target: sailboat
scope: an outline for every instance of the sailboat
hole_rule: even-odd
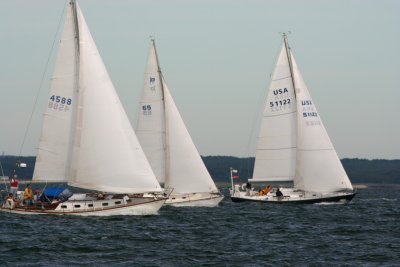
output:
[[[71,0],[68,7],[53,77],[42,129],[33,177],[33,181],[66,182],[71,186],[91,190],[87,193],[72,194],[67,188],[62,194],[54,195],[50,198],[43,193],[33,205],[26,206],[23,202],[23,192],[19,192],[18,197],[7,199],[1,207],[1,211],[26,214],[61,214],[106,216],[111,215],[141,215],[156,214],[165,201],[162,189],[156,178],[132,128],[93,40],[81,11],[75,0]]]
[[[288,44],[287,34],[283,34],[284,41],[276,64],[265,105],[257,147],[253,178],[249,182],[293,181],[293,187],[285,188],[274,188],[270,186],[258,191],[254,191],[249,183],[245,192],[240,185],[234,185],[230,191],[232,201],[236,202],[245,201],[253,201],[277,203],[284,203],[297,202],[306,203],[350,201],[355,195],[352,185],[341,163],[326,131],[319,114],[304,81]]]
[[[165,204],[176,206],[201,206],[212,207],[216,206],[223,198],[207,170],[191,138],[176,106],[162,74],[159,63],[154,39],[152,39],[149,53],[144,85],[140,102],[136,131],[139,140],[154,172],[158,180],[170,194]]]

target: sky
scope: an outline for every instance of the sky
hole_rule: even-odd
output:
[[[290,31],[289,43],[316,106],[340,158],[400,159],[399,87],[400,61],[400,1],[394,0],[207,0],[79,0],[79,4],[101,55],[130,120],[135,125],[139,99],[142,88],[151,36],[155,36],[160,63],[165,79],[197,148],[202,155],[254,156],[259,124],[272,73],[282,42],[281,33]],[[64,17],[65,0],[0,0],[0,151],[8,155],[35,155],[37,146],[59,39]],[[38,101],[34,104],[37,93]]]

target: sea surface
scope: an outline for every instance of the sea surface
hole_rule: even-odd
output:
[[[232,203],[227,196],[218,208],[183,208],[163,207],[157,216],[79,217],[50,215],[18,215],[0,212],[0,266],[249,266],[400,266],[400,188],[371,187],[358,190],[358,194],[350,204],[302,204],[276,205],[257,203]],[[227,193],[226,187],[222,192]]]

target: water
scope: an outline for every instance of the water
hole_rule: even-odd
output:
[[[158,216],[143,216],[93,217],[87,218],[64,216],[27,216],[4,213],[0,213],[0,266],[72,266],[204,266],[271,266],[276,265],[293,266],[329,266],[333,265],[350,266],[400,266],[400,202],[399,189],[387,188],[368,188],[360,191],[351,204],[275,205],[268,205],[260,203],[232,203],[227,197],[218,208],[183,208],[163,207]]]

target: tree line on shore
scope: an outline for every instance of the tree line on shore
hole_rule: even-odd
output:
[[[341,160],[344,167],[352,183],[365,183],[388,184],[400,184],[400,160],[373,159],[373,160],[353,158],[352,159],[346,158]],[[245,181],[252,176],[254,164],[254,157],[243,158],[228,156],[202,156],[203,160],[208,170],[213,178],[216,182],[230,182],[230,167],[239,170],[239,181]],[[16,172],[20,178],[28,180],[32,179],[33,171],[36,157],[32,156],[16,157],[18,156],[0,156],[0,161],[2,169],[0,175],[11,176]],[[27,167],[23,168],[18,167],[18,162],[26,163]]]

